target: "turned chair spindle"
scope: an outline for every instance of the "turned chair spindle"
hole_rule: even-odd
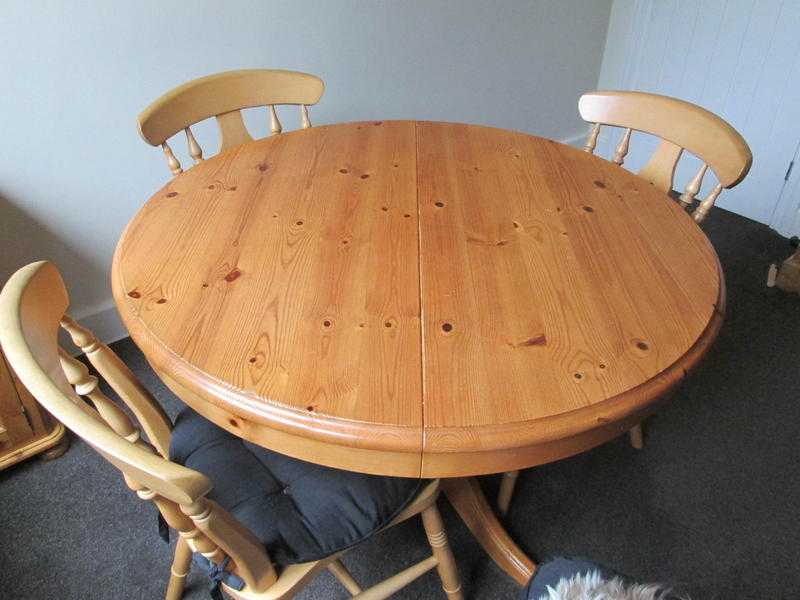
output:
[[[619,143],[616,148],[612,161],[616,164],[622,166],[624,163],[624,157],[628,154],[631,135],[632,133],[632,129],[628,128],[624,133]]]
[[[166,141],[161,144],[161,146],[166,157],[168,166],[170,170],[173,175],[177,175],[183,172],[183,170],[180,163],[173,153],[171,148]]]
[[[698,171],[695,175],[686,185],[683,193],[679,196],[679,201],[684,208],[688,208],[692,205],[697,194],[700,190],[704,176],[708,168],[707,164],[703,163]]]
[[[274,105],[269,105],[268,110],[270,118],[270,129],[271,135],[278,134],[282,132],[282,125],[279,119]]]
[[[593,154],[597,144],[597,142],[601,127],[601,124],[597,123],[594,123],[587,138],[587,140],[583,148],[584,151],[590,154]]]
[[[179,175],[182,167],[166,141],[184,129],[189,153],[195,165],[203,161],[203,152],[190,130],[190,126],[213,116],[217,121],[220,142],[219,151],[223,151],[252,140],[243,120],[241,111],[246,108],[266,107],[269,114],[271,136],[280,133],[282,128],[275,109],[277,105],[299,105],[301,127],[305,129],[311,127],[307,107],[318,102],[324,90],[324,83],[318,77],[304,73],[281,70],[254,69],[225,72],[193,80],[170,91],[147,107],[138,117],[140,134],[147,143],[154,146],[161,145],[172,175]]]
[[[186,135],[189,153],[193,160],[195,165],[203,160],[203,156],[201,148],[197,142],[190,128],[187,126],[184,130]]]

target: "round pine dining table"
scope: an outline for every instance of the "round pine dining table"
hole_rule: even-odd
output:
[[[668,391],[697,363],[716,337],[724,310],[724,281],[716,254],[704,234],[678,204],[643,179],[589,153],[539,137],[490,127],[423,121],[374,121],[316,127],[246,143],[199,163],[171,180],[140,209],[119,240],[112,266],[113,298],[133,339],[164,382],[191,408],[237,436],[286,455],[337,468],[390,476],[441,478],[448,498],[491,557],[521,584],[528,580],[536,565],[506,534],[474,477],[536,466],[585,451],[627,431],[655,409]]]

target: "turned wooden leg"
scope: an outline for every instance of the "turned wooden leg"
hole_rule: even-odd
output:
[[[448,543],[447,537],[438,508],[433,504],[421,513],[423,523],[433,554],[437,561],[437,568],[443,589],[450,600],[463,600],[460,580],[454,557]]]
[[[515,487],[516,482],[519,475],[519,471],[510,471],[503,474],[500,485],[497,502],[498,506],[498,510],[501,515],[506,515],[508,511]]]
[[[189,571],[192,557],[192,552],[188,544],[183,537],[179,537],[176,545],[174,559],[171,568],[171,573],[165,596],[165,600],[179,600],[182,598],[186,577]]]
[[[535,570],[535,564],[513,541],[495,516],[484,495],[475,477],[442,479],[441,484],[448,499],[477,540],[498,566],[521,585],[526,585]]]
[[[633,447],[638,450],[642,449],[644,444],[643,435],[642,424],[638,424],[630,429],[629,432],[630,442]]]

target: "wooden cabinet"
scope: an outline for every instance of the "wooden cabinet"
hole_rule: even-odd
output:
[[[40,453],[47,459],[55,458],[62,455],[69,445],[64,426],[44,411],[11,370],[4,356],[0,350],[0,469],[6,468],[20,461]]]

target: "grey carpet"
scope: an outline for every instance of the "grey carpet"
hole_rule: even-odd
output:
[[[800,493],[800,368],[800,298],[764,286],[768,264],[789,254],[788,242],[765,227],[717,208],[705,227],[719,254],[727,276],[729,305],[727,320],[717,342],[700,368],[680,387],[672,403],[646,424],[646,449],[637,453],[622,438],[571,459],[529,470],[522,474],[506,525],[514,538],[536,558],[560,552],[590,557],[636,577],[679,585],[696,599],[798,598],[800,575],[796,562],[800,525],[796,507]],[[162,597],[171,553],[158,537],[154,507],[129,494],[115,471],[84,444],[75,441],[63,458],[47,463],[35,459],[0,473],[0,596],[4,598],[125,599]],[[375,582],[400,567],[422,558],[428,547],[416,519],[386,532],[350,553],[345,561],[363,583]],[[468,596],[475,599],[513,599],[518,588],[488,560],[444,501],[443,513]],[[113,346],[173,415],[181,405],[154,376],[130,340],[123,340]],[[307,599],[335,599],[348,597],[329,574],[323,574],[299,597]],[[398,594],[398,598],[442,598],[435,574],[428,574]],[[204,580],[194,572],[189,579],[187,599],[207,598]],[[494,494],[498,478],[484,478],[486,489]]]

